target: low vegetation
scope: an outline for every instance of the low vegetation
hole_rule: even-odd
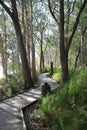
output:
[[[32,107],[32,112],[29,113],[29,119],[26,119],[30,121],[30,122],[28,125],[29,130],[32,126],[32,128],[36,128],[37,126],[37,129],[41,127],[41,129],[52,130],[87,130],[87,69],[83,68],[85,69],[78,68],[80,69],[71,69],[69,73],[69,79],[67,83],[66,84],[62,84],[61,81],[61,72],[60,68],[58,69],[54,68],[54,73],[52,77],[54,79],[58,82],[58,87],[56,91],[52,92],[52,94],[48,95],[47,96],[42,98],[41,103],[37,106],[33,108]],[[23,77],[18,75],[17,75],[9,78],[8,83],[4,88],[5,89],[0,89],[1,98],[5,97],[9,95],[12,95],[16,93],[20,92],[21,89],[23,89],[23,86],[22,86],[24,82],[21,82]],[[19,77],[21,78],[18,78]]]
[[[61,68],[59,67],[60,68],[54,67],[53,71],[52,80],[53,78],[56,82],[60,83],[61,81]]]
[[[42,99],[42,102],[40,107],[43,114],[45,116],[46,122],[51,130],[87,130],[87,96],[87,69],[72,69],[70,72],[70,77],[69,81],[65,84],[60,84],[56,91],[53,95],[47,96],[48,97]],[[56,75],[55,73],[53,76],[53,78],[55,74]]]
[[[14,75],[8,76],[8,78],[6,82],[3,80],[4,84],[3,82],[3,85],[1,85],[0,92],[0,99],[2,99],[6,97],[12,96],[18,93],[23,91],[24,87],[24,82],[22,74],[18,74]]]

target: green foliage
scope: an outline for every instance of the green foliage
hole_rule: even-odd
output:
[[[16,94],[18,91],[18,87],[17,82],[13,79],[15,78],[11,79],[11,80],[8,84],[8,86],[7,84],[5,90],[12,94]]]
[[[61,80],[61,68],[57,67],[59,68],[55,67],[54,66],[54,71],[52,77],[55,81],[60,82]]]
[[[67,84],[61,84],[58,88],[55,94],[42,99],[42,101],[41,108],[42,112],[46,118],[47,121],[51,122],[52,125],[50,126],[52,130],[56,130],[55,126],[56,127],[57,127],[61,130],[86,130],[87,128],[87,102],[86,104],[87,98],[87,69],[82,69],[84,70],[79,69],[75,70],[76,69],[71,70],[69,76],[70,74],[70,78]]]
[[[23,89],[23,86],[24,82],[23,84],[23,79],[22,75],[14,75],[16,76],[12,76],[9,81],[7,85],[5,86],[5,90],[8,94],[10,96],[19,92]]]
[[[37,70],[37,74],[48,72],[50,71],[50,67],[44,67],[41,71],[40,73],[40,70]]]
[[[69,93],[73,95],[77,94],[75,95],[77,95],[79,100],[77,101],[79,101],[83,104],[86,99],[84,98],[86,98],[87,90],[87,70],[86,69],[82,70],[81,69],[77,70],[71,74],[72,76],[72,77],[69,82]]]
[[[43,72],[49,72],[50,70],[50,68],[48,67],[44,67],[42,71]]]

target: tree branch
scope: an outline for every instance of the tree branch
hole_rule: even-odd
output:
[[[50,0],[48,0],[48,6],[51,14],[54,19],[58,25],[59,25],[58,21],[52,10]]]
[[[70,15],[74,10],[74,5],[75,7],[76,0],[73,2],[72,10],[71,8]]]
[[[66,48],[67,50],[68,52],[71,45],[73,38],[77,28],[79,21],[79,17],[80,19],[81,14],[87,3],[87,0],[84,0],[84,2],[81,7],[78,14],[75,22],[73,26],[73,30],[71,35],[69,39],[69,41]]]
[[[12,13],[14,13],[14,15],[17,15],[17,11],[16,4],[16,0],[11,0],[12,8]]]
[[[6,10],[8,14],[12,17],[13,15],[9,8],[4,2],[5,1],[0,0],[0,3],[2,7]]]

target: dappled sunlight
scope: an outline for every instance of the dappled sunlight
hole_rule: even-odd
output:
[[[33,89],[29,91],[31,92],[33,96],[38,95],[42,94],[40,93],[42,92],[34,89]]]
[[[26,107],[25,106],[30,104],[32,102],[36,100],[36,98],[33,98],[33,95],[32,97],[20,94],[21,95],[16,96],[16,99],[15,97],[8,99],[7,99],[5,103],[8,104],[8,106],[15,108],[13,107],[17,106],[15,107],[20,108]],[[7,103],[7,102],[8,102],[9,103]]]
[[[1,100],[0,107],[0,117],[2,117],[2,119],[0,119],[0,122],[2,127],[5,127],[5,126],[3,126],[3,123],[8,125],[7,127],[6,125],[6,128],[8,128],[8,130],[10,129],[8,126],[10,125],[13,125],[10,127],[15,128],[19,127],[19,126],[21,123],[21,121],[23,117],[22,116],[24,115],[21,115],[21,109],[22,109],[27,106],[32,104],[32,103],[37,101],[40,97],[41,99],[41,85],[45,83],[46,82],[48,82],[54,89],[54,84],[55,84],[47,75],[49,74],[45,73],[41,75],[40,74],[38,81],[39,79],[38,83],[39,82],[38,88],[32,89],[28,91],[17,95],[10,98],[6,99],[2,101]],[[16,125],[18,126],[15,126]],[[1,127],[0,128],[1,130]]]

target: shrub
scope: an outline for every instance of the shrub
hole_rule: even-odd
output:
[[[17,93],[20,92],[21,89],[23,89],[23,79],[21,75],[15,75],[17,76],[12,76],[9,81],[5,87],[5,91],[7,92],[9,96]]]

